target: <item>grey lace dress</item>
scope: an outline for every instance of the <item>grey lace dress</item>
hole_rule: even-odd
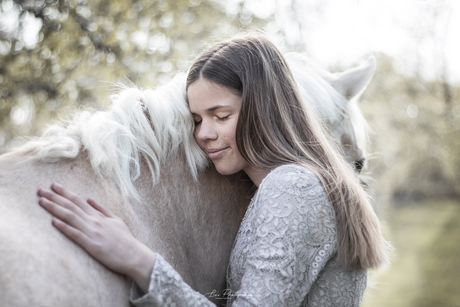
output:
[[[337,256],[336,221],[335,213],[319,180],[308,168],[296,165],[284,165],[273,170],[265,177],[247,210],[235,240],[227,272],[228,298],[226,306],[359,306],[366,286],[367,272],[350,269],[343,269],[339,264]],[[148,293],[144,295],[135,284],[131,292],[131,303],[137,307],[158,306],[215,306],[205,296],[195,291],[185,283],[177,272],[158,254],[152,273]]]

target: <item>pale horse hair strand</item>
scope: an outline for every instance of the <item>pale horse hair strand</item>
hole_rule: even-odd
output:
[[[40,138],[29,142],[21,148],[34,153],[33,158],[50,162],[54,162],[64,158],[71,159],[77,157],[81,150],[86,150],[92,167],[98,176],[111,178],[124,196],[134,197],[139,200],[139,195],[132,183],[141,175],[141,159],[145,159],[152,177],[154,186],[160,175],[160,166],[167,159],[168,155],[177,153],[179,149],[183,151],[192,175],[196,180],[198,170],[203,169],[209,161],[193,139],[194,122],[186,104],[185,95],[185,74],[180,73],[171,82],[154,90],[150,89],[130,88],[122,85],[120,91],[111,97],[111,108],[107,111],[101,111],[94,113],[87,111],[79,112],[70,120],[61,124],[51,125]]]

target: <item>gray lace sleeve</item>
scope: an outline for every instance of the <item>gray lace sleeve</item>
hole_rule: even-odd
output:
[[[315,175],[305,167],[286,165],[273,170],[264,180],[241,225],[232,254],[227,276],[229,285],[237,290],[230,301],[231,306],[307,306],[307,294],[323,268],[336,252],[336,221],[334,211],[327,198],[323,186]]]
[[[161,255],[157,254],[157,258],[153,270],[149,286],[149,291],[146,295],[134,282],[131,290],[130,297],[130,301],[134,306],[139,307],[168,306],[216,306],[211,302],[205,296],[193,290],[188,284],[184,282],[179,274]]]

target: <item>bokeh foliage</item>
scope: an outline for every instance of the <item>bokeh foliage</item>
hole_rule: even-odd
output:
[[[376,181],[374,193],[376,197],[383,196],[385,202],[390,202],[394,204],[403,204],[410,200],[419,200],[426,198],[460,197],[460,87],[452,85],[443,80],[428,81],[416,74],[409,76],[399,73],[394,66],[394,59],[380,53],[378,57],[378,67],[373,79],[362,98],[361,108],[374,131],[374,137],[370,151],[372,154],[371,158],[372,171],[371,175]]]
[[[232,6],[211,0],[126,0],[65,0],[61,1],[45,0],[9,0],[0,2],[0,153],[4,152],[8,144],[17,136],[40,134],[44,126],[69,107],[82,106],[102,109],[107,102],[106,97],[111,94],[110,85],[117,82],[134,84],[141,87],[152,87],[166,82],[179,71],[185,71],[194,55],[198,53],[211,38],[229,37],[242,29],[262,26],[264,22],[246,10],[243,4],[236,1]],[[32,46],[28,46],[25,39],[28,23],[32,19],[42,24],[38,37],[38,42]],[[17,25],[9,30],[6,23],[8,15],[18,15]]]

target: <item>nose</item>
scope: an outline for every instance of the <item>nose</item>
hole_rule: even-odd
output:
[[[195,135],[196,139],[200,141],[215,140],[217,137],[217,133],[212,124],[207,121],[203,120],[202,120],[200,124],[196,127],[195,131]]]

